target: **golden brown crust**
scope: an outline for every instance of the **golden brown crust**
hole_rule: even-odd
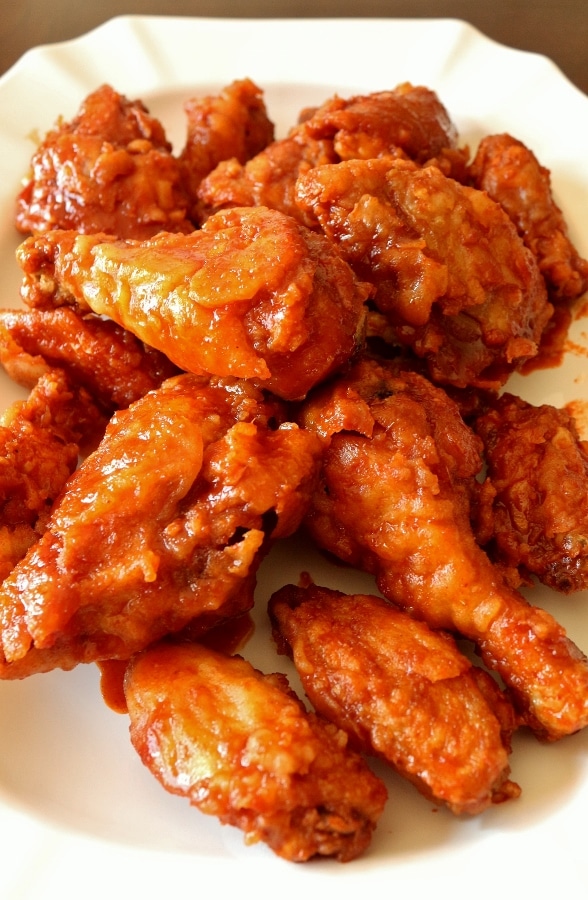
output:
[[[515,725],[515,714],[488,674],[473,668],[447,634],[432,631],[423,622],[415,620],[378,596],[350,595],[314,585],[302,588],[289,585],[276,592],[270,600],[269,611],[278,647],[292,657],[305,691],[318,712],[349,733],[363,751],[381,756],[429,798],[447,805],[455,814],[473,814],[520,792],[508,779],[508,756],[510,733]],[[504,729],[493,708],[500,708],[500,717],[510,718],[510,726]]]
[[[553,311],[536,261],[502,208],[481,191],[466,187],[445,176],[437,166],[417,167],[412,161],[385,158],[345,162],[314,169],[297,181],[298,204],[317,218],[325,234],[334,241],[359,277],[376,285],[373,303],[386,320],[396,345],[410,347],[425,363],[434,381],[459,387],[499,388],[514,369],[527,359],[537,354],[539,342]]]
[[[31,173],[18,197],[15,221],[19,231],[37,233],[55,229],[74,229],[84,233],[104,232],[121,237],[144,239],[161,231],[188,232],[194,228],[187,217],[188,199],[182,184],[179,161],[173,156],[161,123],[151,116],[140,101],[130,101],[108,85],[104,85],[86,97],[73,121],[60,123],[46,135],[31,159]]]
[[[281,397],[292,400],[302,398],[313,385],[335,371],[355,353],[362,341],[365,316],[364,301],[371,288],[359,282],[326,237],[314,234],[280,212],[263,208],[242,208],[215,214],[202,229],[190,235],[161,234],[148,242],[113,241],[102,235],[81,235],[71,231],[57,231],[26,240],[17,252],[24,274],[23,297],[31,307],[69,302],[109,317],[135,334],[140,340],[166,354],[182,370],[255,379]]]
[[[125,692],[131,723],[131,739],[140,757],[167,790],[187,797],[201,812],[218,816],[223,824],[231,824],[244,830],[246,843],[265,841],[278,856],[301,863],[315,856],[331,856],[341,861],[350,861],[365,850],[386,801],[386,789],[358,755],[347,748],[344,734],[308,712],[290,691],[284,675],[264,676],[242,658],[225,656],[197,644],[155,646],[132,660],[125,676]]]
[[[470,522],[471,473],[450,463],[449,446],[477,447],[476,439],[463,423],[457,431],[458,410],[444,393],[414,373],[396,373],[385,364],[367,360],[358,365],[329,393],[328,389],[306,402],[301,419],[306,426],[330,436],[323,461],[321,490],[315,494],[306,525],[319,545],[350,563],[375,574],[380,592],[434,627],[458,632],[476,643],[485,663],[500,674],[528,723],[541,736],[554,740],[588,725],[588,662],[551,615],[527,603],[521,595],[509,588],[475,540]],[[340,424],[355,420],[358,404],[365,424],[362,431]],[[321,405],[328,413],[321,423]]]
[[[298,526],[314,484],[319,447],[316,438],[287,423],[278,428],[280,409],[244,383],[220,382],[182,374],[114,416],[99,447],[79,467],[49,519],[46,532],[0,588],[0,616],[3,656],[0,675],[10,679],[57,666],[64,668],[96,658],[125,658],[168,632],[177,631],[204,613],[209,626],[226,613],[233,615],[251,607],[257,567],[270,539],[289,534]]]

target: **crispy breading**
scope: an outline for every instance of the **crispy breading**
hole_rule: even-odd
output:
[[[197,644],[159,645],[132,659],[125,675],[125,694],[131,722],[131,740],[144,763],[170,792],[187,797],[196,808],[244,831],[246,843],[265,841],[278,856],[300,863],[316,856],[334,857],[343,862],[355,858],[366,849],[387,797],[386,788],[356,753],[348,749],[345,734],[307,711],[290,690],[284,675],[263,675],[240,657],[226,656]]]
[[[553,310],[535,259],[523,243],[510,219],[498,204],[481,191],[464,186],[445,176],[436,166],[420,168],[410,161],[385,158],[370,160],[357,160],[316,168],[298,179],[298,203],[316,216],[325,234],[334,241],[359,277],[376,285],[374,304],[387,321],[396,344],[409,347],[426,362],[433,380],[459,387],[475,386],[490,389],[500,387],[515,368],[537,353],[539,341]]]
[[[13,678],[56,667],[66,668],[101,658],[125,658],[168,633],[178,631],[198,616],[206,616],[206,623],[251,608],[257,567],[272,539],[291,533],[299,524],[315,482],[319,441],[290,423],[281,424],[281,409],[244,382],[215,380],[184,374],[170,380],[112,418],[100,445],[78,468],[52,512],[43,535],[0,588],[1,648],[0,677]]]
[[[471,480],[478,469],[472,464],[479,449],[478,440],[461,420],[457,406],[443,392],[416,373],[398,373],[388,364],[365,360],[334,385],[318,391],[304,405],[300,419],[306,427],[324,435],[328,443],[322,467],[321,490],[315,493],[307,525],[318,545],[359,568],[374,573],[381,593],[433,627],[454,631],[474,642],[485,664],[501,676],[526,721],[540,737],[554,740],[588,725],[588,661],[549,612],[533,606],[508,585],[475,540],[470,521]]]
[[[349,595],[316,585],[301,587],[287,585],[270,597],[269,612],[278,649],[292,657],[303,686],[316,711],[351,735],[360,750],[383,758],[429,798],[447,805],[454,814],[477,814],[494,803],[519,795],[519,787],[508,780],[510,736],[516,725],[515,713],[488,673],[471,665],[448,634],[434,631],[381,598],[361,594]]]
[[[274,126],[269,118],[261,90],[250,78],[232,82],[217,95],[192,97],[183,105],[187,120],[187,131],[185,144],[179,156],[184,186],[190,197],[191,203],[196,205],[191,214],[198,221],[198,189],[202,180],[223,160],[234,160],[241,165],[261,151],[274,140]]]
[[[566,410],[546,404],[535,406],[508,392],[488,403],[484,413],[474,418],[474,428],[484,443],[487,474],[480,496],[480,506],[477,510],[479,539],[487,548],[489,554],[508,570],[516,570],[520,581],[529,582],[532,575],[555,590],[567,593],[588,588],[588,447],[580,438],[575,422]]]
[[[564,217],[553,196],[550,173],[524,143],[507,134],[487,135],[481,141],[470,169],[470,178],[476,187],[485,191],[503,207],[516,226],[523,239],[535,255],[548,287],[550,299],[555,303],[573,301],[588,289],[588,261],[582,258],[571,241]]]
[[[359,282],[337,251],[324,236],[315,234],[280,212],[263,208],[241,208],[215,214],[200,230],[189,235],[162,234],[148,241],[111,241],[103,235],[80,235],[71,231],[52,232],[25,240],[17,254],[24,272],[23,295],[29,306],[71,303],[109,317],[170,358],[181,370],[254,379],[286,400],[301,399],[313,385],[341,367],[361,347],[365,317],[364,301],[372,288]]]
[[[130,101],[106,83],[85,98],[76,115],[70,122],[60,121],[44,138],[32,156],[29,175],[17,198],[16,225],[21,232],[37,233],[55,229],[74,229],[84,233],[106,232],[114,236],[144,239],[164,230],[175,232],[189,232],[194,228],[187,216],[189,201],[181,180],[181,169],[160,122],[149,114],[142,101]]]

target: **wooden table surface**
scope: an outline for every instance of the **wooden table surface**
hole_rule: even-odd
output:
[[[456,0],[326,0],[167,0],[133,0],[123,3],[118,0],[103,0],[99,3],[90,3],[80,0],[21,0],[14,4],[4,0],[0,24],[0,73],[5,72],[28,48],[41,44],[58,42],[79,36],[114,16],[129,14],[229,17],[244,18],[325,17],[456,18],[468,21],[490,37],[506,45],[542,54],[551,58],[575,85],[588,95],[588,0]]]

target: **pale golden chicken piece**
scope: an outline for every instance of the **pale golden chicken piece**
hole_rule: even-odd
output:
[[[201,208],[200,221],[217,210],[241,205],[263,205],[286,212],[310,227],[316,227],[317,223],[312,211],[296,203],[296,179],[316,166],[336,163],[347,159],[395,156],[414,159],[420,164],[436,162],[448,174],[460,179],[465,177],[469,151],[458,148],[457,132],[446,110],[434,93],[426,88],[403,84],[394,89],[345,99],[335,96],[316,109],[306,112],[285,138],[275,141],[245,164],[235,160],[224,161],[204,179],[198,191]]]
[[[516,232],[515,227],[501,207],[481,191],[461,185],[433,166],[420,168],[410,161],[385,159],[356,160],[314,169],[298,179],[298,203],[317,218],[325,234],[336,244],[359,277],[376,285],[373,303],[386,320],[395,343],[409,348],[426,363],[433,380],[459,387],[499,388],[518,365],[537,354],[540,339],[553,310],[535,259]]]
[[[163,127],[147,110],[141,101],[131,101],[108,85],[103,85],[85,98],[72,122],[61,121],[44,138],[31,159],[31,171],[18,197],[15,221],[19,231],[37,233],[57,229],[71,229],[86,233],[105,232],[123,238],[145,239],[161,231],[188,232],[194,228],[187,216],[189,200],[182,184],[180,163],[173,155]]]
[[[192,97],[184,105],[187,121],[187,132],[186,141],[179,158],[181,166],[183,182],[192,204],[197,204],[197,192],[202,180],[222,161],[232,159],[242,164],[260,152],[274,140],[274,126],[269,118],[261,89],[248,78],[232,82],[217,95]],[[196,208],[191,214],[197,222],[199,217]]]
[[[554,303],[574,301],[588,289],[588,261],[581,257],[570,239],[565,217],[553,198],[550,171],[542,166],[533,152],[522,142],[507,134],[487,135],[481,142],[470,169],[470,176],[474,185],[483,190],[503,207],[516,226],[523,239],[535,255],[548,288],[550,298]]]
[[[304,710],[283,675],[264,675],[240,657],[224,655],[198,644],[159,644],[132,659],[124,677],[132,743],[145,764],[169,792],[187,797],[196,808],[244,831],[246,844],[264,841],[280,858],[300,863],[314,857],[333,857],[345,863],[366,850],[387,798],[387,790],[358,754],[348,749],[346,734]]]
[[[366,359],[332,385],[316,392],[304,405],[301,420],[307,428],[324,436],[327,446],[322,468],[321,489],[315,493],[306,523],[317,544],[348,563],[374,574],[381,593],[432,627],[458,633],[474,642],[486,666],[500,674],[525,722],[541,737],[552,741],[588,725],[588,661],[550,614],[533,606],[508,585],[475,540],[470,523],[472,483],[480,466],[479,441],[462,421],[457,407],[442,391],[414,372],[395,373],[392,365]]]
[[[509,769],[510,736],[517,724],[514,711],[488,673],[471,665],[448,634],[433,631],[378,596],[350,595],[314,585],[303,587],[287,585],[270,597],[269,612],[278,649],[292,658],[306,693],[317,712],[347,732],[362,751],[382,758],[428,798],[446,805],[455,814],[478,814],[490,805],[519,795],[520,789],[508,779]]]
[[[103,658],[126,658],[155,640],[200,618],[205,626],[251,607],[257,567],[270,542],[297,529],[315,482],[319,440],[290,423],[282,423],[281,407],[244,382],[213,380],[184,373],[112,417],[100,446],[78,468],[51,514],[44,535],[16,567],[0,589],[0,678],[16,678],[57,667],[65,668]]]
[[[72,304],[108,317],[165,355],[184,371],[252,379],[286,400],[301,399],[311,387],[342,366],[362,345],[365,317],[364,300],[372,288],[359,282],[328,239],[305,228],[281,213],[263,208],[241,208],[219,213],[192,235],[162,234],[147,242],[111,241],[104,235],[78,235],[74,232],[53,232],[26,240],[17,255],[24,272],[23,297],[29,306]]]
[[[45,372],[36,383],[27,400],[14,402],[0,416],[0,582],[4,579],[45,530],[52,506],[77,465],[80,446],[105,427],[105,421],[84,389],[72,385],[62,371]]]
[[[553,589],[565,593],[588,589],[588,445],[581,440],[574,420],[567,411],[545,404],[537,407],[509,393],[504,393],[489,404],[481,415],[475,417],[473,426],[484,443],[487,472],[476,511],[478,540],[484,545],[490,556],[505,568],[511,582],[530,583],[533,575]]]
[[[50,309],[0,310],[0,361],[12,379],[25,387],[32,387],[41,373],[57,368],[64,370],[73,383],[86,389],[101,409],[108,415],[117,409],[126,407],[179,371],[165,355],[144,344],[132,334],[113,322],[90,313],[82,314],[70,307],[55,307]]]

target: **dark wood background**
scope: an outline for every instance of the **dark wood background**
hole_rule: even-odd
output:
[[[15,4],[4,0],[0,23],[0,73],[5,72],[29,47],[75,38],[116,15],[136,14],[251,18],[322,17],[458,18],[469,22],[490,37],[506,45],[542,54],[551,58],[575,85],[588,95],[588,0],[445,0],[315,0],[167,0],[129,0],[125,3],[115,0],[102,0],[98,3],[89,3],[84,0],[19,0]]]

